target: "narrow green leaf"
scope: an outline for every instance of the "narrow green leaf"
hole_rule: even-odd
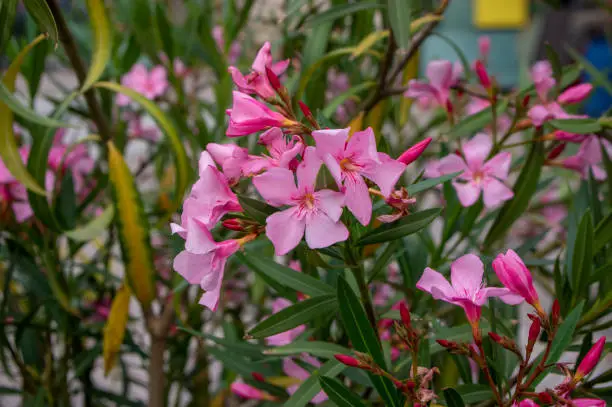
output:
[[[261,322],[249,331],[248,335],[257,338],[263,338],[287,331],[298,326],[310,321],[319,316],[326,315],[332,315],[337,310],[337,301],[335,295],[328,295],[312,297],[292,305],[269,317]]]
[[[604,88],[612,96],[612,81],[609,80],[607,75],[601,72],[584,57],[577,51],[571,47],[565,46],[567,51],[573,59],[581,65],[584,69],[592,78],[593,85],[600,86]]]
[[[317,296],[333,294],[335,290],[331,286],[313,277],[277,263],[273,260],[269,258],[247,252],[241,253],[237,253],[239,259],[251,269],[261,274],[265,275],[284,286],[310,296]]]
[[[597,254],[604,246],[612,241],[612,211],[605,218],[601,220],[595,229],[594,236],[593,254]],[[612,191],[608,192],[612,194]]]
[[[560,62],[558,53],[555,50],[549,43],[546,43],[545,46],[547,58],[550,63],[553,70],[554,77],[557,84],[561,84],[562,72],[562,67]]]
[[[470,137],[486,126],[492,123],[493,117],[492,110],[491,108],[487,108],[470,116],[468,116],[452,127],[449,133],[449,137],[453,138]],[[507,101],[501,101],[496,108],[497,116],[498,117],[505,112],[508,106]]]
[[[494,396],[492,390],[488,385],[476,384],[463,384],[454,388],[459,394],[463,400],[467,404],[472,404],[477,403],[488,400],[492,400]]]
[[[54,44],[56,46],[59,40],[59,36],[56,23],[51,11],[45,0],[24,0],[23,2],[31,16],[37,24],[42,32],[47,33]]]
[[[65,232],[65,235],[71,239],[78,242],[88,242],[100,236],[107,230],[113,219],[115,213],[113,204],[111,204],[98,216],[97,216],[88,223],[69,231]]]
[[[398,46],[403,49],[406,49],[410,43],[411,34],[410,25],[412,14],[412,2],[409,0],[388,0],[387,14],[392,31]]]
[[[73,125],[48,118],[40,115],[30,108],[22,104],[20,100],[15,97],[5,84],[0,82],[0,101],[4,103],[12,112],[25,119],[33,123],[48,127],[53,127],[57,128],[62,127],[76,127]]]
[[[297,341],[287,345],[271,348],[264,351],[264,354],[269,355],[289,356],[294,355],[298,355],[302,353],[308,353],[321,358],[333,359],[335,354],[349,354],[350,350],[341,346],[331,343],[319,341]]]
[[[384,6],[378,2],[374,1],[362,1],[358,2],[334,5],[324,12],[316,14],[315,16],[306,21],[308,25],[313,26],[332,21],[337,19],[342,18],[363,10],[383,8]],[[409,24],[407,23],[407,26],[409,30]]]
[[[333,116],[337,109],[346,101],[356,95],[362,92],[375,86],[377,82],[370,81],[366,81],[350,88],[350,89],[344,92],[333,99],[328,103],[326,105],[322,112],[323,116],[329,119]]]
[[[273,207],[262,201],[253,199],[242,195],[238,195],[238,200],[245,213],[252,218],[258,222],[262,225],[265,225],[267,217],[274,213],[278,211],[278,209]]]
[[[103,0],[87,0],[87,6],[94,39],[94,48],[92,62],[80,92],[84,92],[92,86],[101,76],[111,56],[112,44],[112,39],[110,27]]]
[[[361,401],[360,397],[352,392],[345,386],[337,380],[320,376],[318,379],[323,390],[329,397],[329,399],[339,407],[355,407],[366,406]]]
[[[592,267],[593,247],[593,233],[592,216],[589,209],[581,219],[576,237],[573,243],[574,246],[570,274],[571,287],[573,292],[572,305],[576,305],[579,299],[588,297],[588,284]]]
[[[17,5],[17,0],[5,0],[0,3],[0,55],[3,55],[6,44],[8,43],[13,33],[14,23]]]
[[[311,374],[311,376],[303,382],[297,391],[285,402],[284,407],[303,407],[307,405],[317,393],[322,389],[318,379],[320,376],[331,378],[335,377],[345,370],[345,365],[334,359],[327,362],[319,369]]]
[[[441,212],[441,208],[433,208],[411,214],[395,222],[383,225],[365,234],[356,242],[360,246],[379,243],[395,240],[417,232],[425,227],[433,221]]]
[[[161,3],[157,3],[155,9],[156,25],[158,32],[160,38],[162,43],[164,52],[165,52],[171,67],[174,60],[175,53],[174,52],[174,44],[172,36],[173,31],[168,20],[167,14],[170,10],[164,8]],[[172,7],[170,4],[168,7]]]
[[[418,193],[422,192],[449,181],[460,175],[463,172],[461,171],[445,175],[440,177],[428,179],[411,185],[407,187],[407,192],[408,190],[409,195],[414,195]]]
[[[597,119],[589,118],[581,118],[579,119],[562,119],[552,120],[549,122],[554,128],[572,133],[581,134],[589,134],[598,132],[603,128]]]
[[[584,301],[582,301],[572,310],[559,327],[553,341],[550,353],[546,363],[551,364],[556,363],[560,358],[563,353],[572,342],[574,333],[584,307]]]
[[[455,389],[451,388],[447,388],[443,390],[443,394],[447,405],[449,407],[463,407],[466,405],[465,404],[461,396]]]

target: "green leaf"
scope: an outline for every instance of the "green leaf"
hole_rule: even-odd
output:
[[[319,341],[297,341],[287,345],[271,348],[264,351],[264,354],[269,355],[277,355],[281,356],[298,355],[302,353],[308,353],[314,356],[330,359],[333,359],[335,354],[348,354],[351,352],[346,348],[332,343]]]
[[[379,340],[377,334],[373,329],[368,319],[359,299],[343,277],[339,277],[337,285],[337,297],[341,300],[339,304],[340,313],[343,324],[350,340],[357,351],[363,352],[369,354],[377,365],[384,369],[385,367],[385,361]],[[385,402],[385,405],[399,407],[399,401],[397,397],[397,393],[391,381],[386,378],[369,374],[370,380]]]
[[[330,119],[339,107],[348,99],[360,93],[365,90],[369,89],[375,86],[377,82],[370,81],[366,81],[350,88],[350,89],[344,92],[333,99],[328,103],[326,105],[322,112],[323,116]]]
[[[557,84],[561,84],[562,72],[562,67],[560,62],[558,53],[554,49],[549,43],[545,43],[545,47],[547,58],[550,63],[553,70],[554,77]]]
[[[443,394],[447,405],[449,407],[463,407],[466,405],[465,404],[461,396],[455,389],[451,388],[447,388],[443,390]]]
[[[174,49],[174,45],[172,37],[172,33],[173,31],[167,17],[167,13],[171,11],[165,9],[160,3],[156,3],[155,12],[157,30],[162,43],[164,52],[165,52],[171,67],[173,66],[174,56],[175,56]]]
[[[262,225],[265,225],[267,217],[274,213],[278,211],[278,209],[262,201],[250,198],[243,195],[238,195],[238,200],[245,213],[252,218],[258,222]]]
[[[474,384],[463,384],[454,388],[459,394],[463,400],[467,404],[471,404],[478,403],[484,401],[493,399],[494,395],[491,389],[488,385]]]
[[[602,127],[597,119],[587,118],[582,118],[578,119],[560,119],[548,121],[554,128],[572,133],[581,134],[588,134],[595,133],[601,131]]]
[[[470,137],[486,126],[492,123],[493,119],[492,108],[487,108],[470,116],[468,116],[452,127],[449,133],[449,137],[451,138]],[[505,101],[500,101],[496,109],[497,117],[498,117],[505,112],[508,106],[508,102],[504,100]]]
[[[107,230],[113,219],[115,213],[113,204],[111,204],[98,216],[97,216],[88,223],[84,225],[68,231],[64,233],[69,238],[77,242],[87,242],[95,239],[103,234]]]
[[[595,229],[594,236],[593,254],[597,254],[604,246],[612,241],[612,212],[610,212],[605,218],[601,220]],[[610,190],[609,193],[612,193]]]
[[[63,229],[72,229],[76,227],[77,205],[72,173],[69,170],[61,179],[61,183],[60,190],[55,202],[54,209],[57,218]]]
[[[360,397],[350,391],[350,390],[337,380],[320,376],[318,379],[323,390],[329,397],[329,399],[339,407],[355,407],[366,406],[361,401]]]
[[[37,24],[42,32],[47,33],[52,42],[57,45],[59,38],[58,31],[55,20],[50,9],[45,0],[24,0],[23,2],[31,16]]]
[[[355,243],[360,246],[385,242],[395,240],[417,232],[425,227],[435,219],[441,212],[441,208],[433,208],[411,214],[395,222],[383,225],[365,234]]]
[[[440,177],[428,179],[411,185],[407,187],[407,192],[408,190],[409,195],[414,195],[416,194],[432,188],[436,186],[444,183],[451,180],[460,175],[463,172],[461,171],[445,175]]]
[[[572,343],[575,330],[582,313],[584,306],[584,301],[582,301],[574,308],[559,327],[552,344],[549,356],[546,362],[548,364],[553,364],[558,361],[563,353],[570,345]]]
[[[333,295],[327,295],[312,297],[283,309],[279,312],[270,316],[249,331],[247,335],[257,338],[263,338],[287,331],[298,326],[310,321],[315,318],[322,315],[332,315],[337,310],[337,298]]]
[[[345,370],[345,365],[334,359],[327,362],[319,369],[312,373],[310,377],[304,381],[296,392],[285,402],[284,407],[303,407],[307,405],[317,393],[321,390],[321,386],[317,377],[326,377],[333,378]]]
[[[388,4],[387,14],[392,31],[398,46],[403,49],[407,49],[410,42],[411,35],[410,24],[412,17],[412,1],[408,0],[388,0]]]
[[[577,61],[592,78],[593,85],[599,86],[603,88],[612,96],[612,81],[609,80],[607,75],[601,72],[577,51],[569,46],[566,46],[566,50],[575,61]]]
[[[13,94],[4,83],[0,83],[0,101],[4,103],[12,112],[25,119],[33,123],[48,127],[52,127],[56,128],[63,127],[68,127],[72,128],[76,126],[45,117],[40,115],[33,110],[26,106],[18,99]]]
[[[94,50],[91,64],[85,80],[81,88],[81,92],[88,90],[102,75],[106,66],[110,60],[112,47],[112,38],[109,23],[103,0],[87,0],[87,6],[94,39]]]
[[[279,264],[270,258],[247,252],[236,254],[241,261],[253,270],[274,280],[282,285],[302,293],[311,296],[317,296],[333,294],[335,289],[321,280]]]
[[[576,305],[579,299],[588,298],[588,285],[592,268],[593,256],[593,233],[592,216],[589,209],[582,217],[579,226],[578,231],[573,243],[574,245],[572,259],[571,269],[570,273],[571,277],[570,281],[573,294],[572,305]]]
[[[308,20],[306,24],[312,26],[342,18],[363,10],[383,8],[384,6],[378,2],[374,1],[361,1],[353,3],[335,5],[325,11],[317,14]],[[407,22],[406,24],[409,30],[409,25]]]
[[[5,0],[0,3],[0,55],[4,55],[4,50],[6,45],[9,41],[13,33],[16,10],[17,4],[17,0]]]
[[[484,242],[484,247],[490,247],[492,243],[503,237],[506,232],[517,219],[524,214],[534,193],[536,192],[540,174],[545,156],[543,143],[537,142],[533,142],[524,166],[513,188],[514,197],[503,205],[497,217],[487,235]]]

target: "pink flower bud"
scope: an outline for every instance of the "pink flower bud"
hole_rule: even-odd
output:
[[[579,365],[574,376],[574,380],[577,381],[581,379],[592,371],[599,361],[605,345],[606,337],[601,337],[592,347],[587,353]]]
[[[411,317],[408,309],[404,302],[400,302],[400,312],[401,318],[403,323],[406,328],[411,329]]]
[[[278,92],[278,91],[282,89],[282,85],[277,75],[270,68],[266,66],[265,69],[267,78],[270,84],[274,90]]]
[[[547,159],[552,160],[558,157],[565,150],[566,144],[567,143],[559,143],[552,149],[548,155]]]
[[[482,86],[487,90],[491,88],[491,81],[484,65],[479,59],[475,64],[475,71],[477,75]]]
[[[530,99],[530,95],[528,94],[526,95],[525,95],[522,101],[522,107],[525,108],[528,106]]]
[[[442,339],[440,339],[436,340],[436,342],[443,347],[449,349],[455,349],[457,346],[458,345],[454,342]]]
[[[254,380],[258,381],[259,382],[265,382],[265,378],[261,373],[257,372],[252,372],[251,374]]]
[[[549,393],[545,392],[540,392],[542,393],[538,393],[538,400],[542,403],[547,405],[553,403],[553,399],[551,395]]]
[[[555,299],[552,306],[551,317],[551,321],[553,326],[557,326],[559,322],[560,314],[560,305],[558,299]]]
[[[560,94],[557,100],[559,104],[573,104],[578,103],[584,100],[589,94],[593,88],[591,84],[586,83],[570,87]]]
[[[246,399],[261,400],[274,400],[275,398],[269,394],[245,383],[240,380],[237,380],[231,384],[231,391],[235,394],[241,397]]]
[[[541,324],[539,319],[536,318],[536,319],[531,320],[533,321],[530,327],[528,335],[528,341],[526,351],[527,349],[527,355],[530,355],[537,340],[539,336],[541,328]]]
[[[493,267],[495,272],[503,285],[515,294],[523,297],[526,301],[537,309],[540,309],[538,294],[533,285],[531,274],[519,256],[513,250],[509,250],[504,254],[499,254],[493,262]]]
[[[350,356],[341,354],[337,354],[333,356],[340,362],[348,366],[353,367],[361,368],[362,366],[360,362],[356,359]]]
[[[491,40],[489,36],[480,36],[478,39],[478,44],[480,56],[485,60],[488,56],[490,52],[491,44]]]
[[[244,231],[244,228],[239,220],[235,218],[230,218],[232,219],[227,219],[222,221],[222,225],[227,229],[235,231]]]
[[[424,151],[431,142],[433,138],[429,137],[425,139],[414,145],[405,151],[397,160],[398,161],[408,165],[415,161]]]
[[[251,134],[273,127],[286,127],[295,123],[288,119],[281,114],[272,110],[263,103],[241,92],[233,91],[233,104],[232,109],[226,110],[230,117],[230,121],[226,134],[229,137],[237,137]]]
[[[303,102],[302,101],[298,101],[298,102],[300,109],[305,117],[312,117],[312,113],[308,106]]]
[[[454,110],[452,102],[448,99],[447,99],[445,104],[445,108],[448,114],[451,115],[452,115]]]
[[[499,344],[502,344],[503,340],[501,336],[498,334],[494,332],[490,331],[488,334],[491,339],[495,342]]]
[[[539,407],[537,403],[530,399],[524,399],[517,404],[518,407]]]

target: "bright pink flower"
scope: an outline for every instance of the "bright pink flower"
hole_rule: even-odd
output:
[[[315,191],[316,178],[320,168],[321,162],[316,155],[314,147],[309,147],[305,150],[304,159],[297,169],[297,188],[294,179],[294,173],[284,168],[273,168],[253,179],[253,183],[258,191],[267,202],[274,206],[291,205],[289,209],[274,213],[267,218],[266,233],[274,245],[277,255],[284,255],[296,247],[305,234],[307,244],[311,249],[326,247],[347,239],[349,233],[347,228],[339,221],[344,203],[344,197],[341,193],[330,190],[323,190]]]
[[[283,370],[286,375],[298,379],[303,382],[310,377],[310,373],[296,363],[290,358],[285,358],[283,361]],[[328,397],[324,391],[321,391],[309,401],[314,404],[319,404],[327,400]],[[309,356],[303,356],[303,359],[311,365],[317,368],[321,366],[320,362],[316,358]],[[296,384],[288,387],[287,390],[289,394],[295,393],[300,386],[300,384]]]
[[[481,259],[472,254],[467,254],[454,261],[451,265],[451,285],[442,274],[428,267],[425,270],[416,287],[431,294],[436,299],[442,300],[463,307],[470,323],[474,323],[479,320],[481,313],[481,308],[487,301],[488,297],[498,297],[507,304],[515,305],[523,301],[523,297],[513,294],[508,288],[484,287],[483,282],[484,267]]]
[[[239,91],[248,94],[255,94],[264,99],[273,98],[276,94],[267,77],[265,68],[269,68],[275,75],[279,76],[285,72],[288,66],[290,61],[286,60],[274,63],[271,54],[271,46],[269,42],[265,42],[259,51],[252,65],[251,73],[245,76],[236,68],[232,66],[228,68],[233,80]]]
[[[501,283],[512,292],[524,298],[528,303],[537,308],[540,308],[538,294],[533,285],[531,273],[517,253],[510,249],[504,254],[500,253],[492,263],[493,268]]]
[[[451,87],[455,85],[459,79],[462,73],[462,67],[458,62],[453,65],[450,61],[442,60],[435,60],[428,63],[426,70],[426,75],[429,80],[429,83],[413,79],[409,82],[408,89],[404,94],[405,97],[417,99],[423,108],[438,106],[446,107],[449,99],[450,91]]]
[[[256,156],[251,156],[248,162],[243,165],[242,169],[245,176],[251,176],[256,175],[265,170],[276,167],[285,168],[293,170],[297,167],[297,155],[302,154],[305,147],[298,136],[286,137],[280,128],[274,127],[261,134],[259,140],[259,144],[264,145],[268,151],[268,155]]]
[[[534,401],[530,399],[525,399],[517,403],[515,402],[513,405],[513,407],[539,407],[539,405]]]
[[[242,47],[239,41],[233,41],[230,47],[228,52],[227,59],[228,64],[232,65],[236,63],[242,51]],[[219,52],[224,53],[225,51],[225,43],[223,27],[218,25],[212,29],[212,35],[216,43]]]
[[[185,249],[175,257],[173,266],[176,271],[191,284],[198,284],[205,291],[199,302],[213,311],[217,308],[222,284],[226,260],[239,249],[240,245],[237,240],[228,240],[216,243],[206,225],[197,218],[189,218],[185,232],[186,238]]]
[[[266,338],[266,341],[269,346],[281,346],[289,344],[297,337],[303,333],[306,329],[306,325],[301,325],[295,328]],[[289,300],[282,298],[276,298],[272,305],[272,313],[275,314],[293,304]]]
[[[603,158],[599,139],[595,136],[588,137],[582,142],[578,151],[575,155],[564,159],[562,162],[563,167],[579,172],[584,179],[588,179],[589,175],[589,171],[592,171],[595,179],[600,180],[606,179],[606,172],[600,165]],[[605,140],[603,141],[605,149],[609,149],[612,145]]]
[[[513,197],[513,191],[502,182],[507,179],[511,161],[511,154],[507,152],[500,153],[485,162],[492,148],[491,139],[486,134],[480,133],[463,145],[463,155],[465,159],[455,154],[451,154],[438,161],[431,162],[426,169],[425,175],[431,178],[460,171],[464,171],[453,184],[458,196],[459,200],[464,207],[468,207],[476,203],[482,190],[484,197],[484,203],[487,208],[492,208]]]
[[[152,100],[161,95],[166,91],[168,85],[166,69],[162,66],[156,66],[149,72],[144,64],[135,64],[129,72],[122,77],[121,81],[122,85],[142,94],[147,98]],[[120,93],[117,100],[117,104],[121,106],[129,105],[130,98]]]
[[[475,64],[475,71],[480,82],[482,86],[486,89],[490,89],[492,85],[491,80],[485,67],[482,61],[478,60],[477,60]]]
[[[572,403],[573,407],[603,407],[607,406],[605,401],[600,399],[586,398],[581,398],[583,399],[572,399]]]
[[[230,117],[230,122],[227,130],[226,135],[230,137],[237,137],[247,135],[273,127],[283,127],[295,123],[286,118],[281,114],[270,109],[264,103],[260,102],[244,93],[233,91],[233,104],[232,109],[228,109],[227,112]]]
[[[585,376],[589,374],[595,367],[598,363],[601,357],[604,348],[606,343],[606,337],[604,336],[599,339],[592,347],[587,353],[582,360],[576,370],[574,378],[575,381],[581,380]]]
[[[408,165],[415,161],[417,158],[421,156],[424,151],[432,141],[432,137],[427,137],[427,138],[419,142],[408,149],[398,157],[397,161],[398,161],[406,165]]]
[[[312,135],[316,142],[316,150],[318,155],[324,162],[340,188],[342,188],[346,197],[346,204],[348,208],[363,225],[367,225],[370,221],[372,213],[372,202],[364,177],[369,179],[378,185],[383,196],[389,196],[407,165],[392,159],[386,154],[377,152],[375,136],[371,128],[349,135],[349,128],[336,130],[315,130]]]
[[[232,383],[230,387],[232,392],[237,395],[243,398],[255,400],[270,401],[275,399],[273,396],[259,389],[244,383],[240,378]]]

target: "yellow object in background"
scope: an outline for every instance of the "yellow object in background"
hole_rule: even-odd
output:
[[[529,0],[473,0],[473,22],[478,28],[485,29],[505,29],[520,28],[526,24],[528,20],[529,6]]]

